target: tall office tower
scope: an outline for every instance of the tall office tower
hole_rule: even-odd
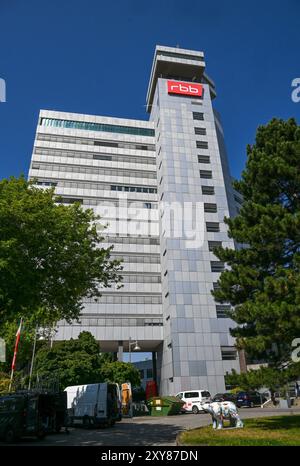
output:
[[[224,266],[213,254],[213,248],[221,244],[233,248],[234,244],[227,236],[224,217],[234,213],[235,201],[226,160],[221,124],[212,106],[212,100],[216,96],[214,82],[205,74],[204,53],[174,48],[157,46],[155,52],[147,96],[147,109],[154,124],[156,133],[156,155],[158,186],[158,199],[165,205],[180,206],[184,212],[191,206],[203,203],[203,217],[204,235],[191,245],[189,226],[182,235],[175,220],[170,226],[169,234],[165,235],[164,216],[160,217],[160,237],[163,317],[164,321],[164,341],[159,352],[161,372],[160,376],[162,393],[172,393],[189,388],[208,387],[212,393],[224,390],[224,374],[234,368],[238,370],[239,366],[233,340],[229,334],[230,321],[226,317],[227,305],[216,304],[211,293]],[[196,228],[201,229],[193,214]]]
[[[216,96],[214,84],[206,74],[203,53],[184,49],[156,46],[147,97],[147,110],[150,114],[150,122],[41,110],[38,124],[29,176],[40,186],[54,186],[63,203],[79,202],[102,215],[102,223],[108,223],[103,246],[114,244],[113,256],[124,259],[123,288],[104,289],[99,302],[85,300],[80,322],[70,326],[65,322],[60,322],[56,336],[58,340],[76,337],[83,330],[91,331],[100,343],[101,350],[115,352],[121,360],[124,351],[134,350],[136,340],[142,352],[152,352],[156,376],[161,394],[174,394],[180,391],[200,388],[215,393],[225,390],[224,374],[233,368],[239,371],[239,361],[229,329],[233,324],[226,316],[227,304],[216,304],[211,294],[224,267],[213,254],[213,248],[221,244],[233,248],[234,244],[227,236],[224,216],[235,215],[237,198],[232,188],[220,119],[212,106],[212,100]]]

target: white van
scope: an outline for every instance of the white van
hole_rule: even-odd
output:
[[[120,420],[119,395],[117,388],[117,384],[101,383],[94,384],[91,384],[66,387],[65,391],[67,392],[67,402],[69,425],[81,425],[85,427],[106,425],[111,426],[117,421]]]
[[[176,396],[182,400],[185,403],[182,409],[186,412],[190,412],[194,414],[198,414],[199,412],[203,411],[202,406],[205,403],[211,403],[211,397],[210,393],[206,390],[190,390],[188,391],[179,392]]]

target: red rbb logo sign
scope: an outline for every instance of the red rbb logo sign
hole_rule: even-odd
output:
[[[190,95],[196,97],[201,97],[203,92],[203,86],[200,84],[194,83],[190,83],[175,81],[167,81],[168,91],[169,94],[177,94]]]

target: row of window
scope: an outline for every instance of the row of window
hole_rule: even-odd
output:
[[[72,204],[78,202],[81,204],[89,206],[95,206],[99,205],[103,206],[103,203],[107,203],[108,199],[93,198],[93,199],[89,198],[69,197],[58,195],[57,202],[65,204]],[[128,202],[128,208],[144,208],[157,210],[159,206],[155,203],[139,201],[135,201]],[[120,202],[109,199],[109,203],[110,203],[109,207],[113,206],[118,207]]]
[[[106,294],[101,296],[98,301],[101,304],[161,304],[162,300],[161,295],[157,294],[158,295],[125,295],[119,294],[111,295]],[[88,302],[95,302],[95,300],[91,301],[85,301]]]
[[[159,245],[159,238],[157,237],[134,237],[130,236],[122,237],[115,237],[109,236],[105,238],[105,242],[109,243],[128,244],[152,245]]]
[[[96,301],[101,304],[161,304],[161,295],[138,295],[132,296],[117,294],[113,295],[103,295]],[[231,309],[231,305],[216,305],[217,318],[229,318],[228,314]],[[95,302],[95,300],[90,299],[85,301],[90,303]],[[146,283],[148,282],[141,281],[138,283]],[[125,280],[126,274],[123,281],[129,283]]]
[[[131,274],[123,274],[123,278],[122,282],[125,283],[150,283],[154,284],[157,283],[161,283],[161,276],[159,275],[153,275],[141,274],[137,275]]]
[[[83,130],[96,131],[127,134],[133,135],[150,136],[154,136],[155,134],[154,130],[149,128],[134,127],[110,124],[98,123],[83,122],[79,121],[66,120],[50,118],[46,118],[42,117],[39,125],[54,127],[67,128]]]
[[[223,262],[217,261],[211,261],[211,271],[219,273],[223,271],[225,267]],[[218,222],[206,222],[206,228],[207,232],[220,232],[220,226]],[[214,195],[215,191],[214,186],[208,186],[202,185],[201,190],[203,195]],[[198,163],[206,164],[210,164],[210,155],[198,154]],[[204,204],[204,212],[217,213],[217,205],[212,203],[213,204]],[[213,252],[216,247],[222,247],[222,241],[209,241],[208,243],[209,251]],[[205,179],[212,179],[212,170],[200,170],[200,178]],[[208,149],[208,143],[205,141],[196,141],[196,147],[203,149]],[[193,120],[204,120],[204,116],[203,113],[197,112],[193,112]],[[206,128],[195,128],[195,134],[206,135]],[[217,310],[217,316],[221,318],[221,309]],[[213,283],[214,290],[218,289],[218,283]]]
[[[36,147],[34,151],[35,154],[40,155],[52,156],[61,157],[69,157],[83,159],[88,159],[110,161],[117,162],[136,163],[148,165],[155,165],[157,160],[153,157],[142,157],[129,155],[111,154],[102,154],[91,152],[85,152],[75,151],[64,149],[52,149]]]
[[[165,56],[167,57],[178,58],[176,59],[180,58],[188,60],[193,60],[202,62],[204,61],[204,57],[201,57],[197,55],[188,54],[184,54],[172,52],[162,51],[158,51],[157,55],[158,57],[160,56],[164,57]],[[193,78],[191,76],[190,80],[192,81]],[[187,78],[184,80],[187,81]]]
[[[118,186],[114,185],[112,186],[108,184],[102,183],[98,183],[87,181],[77,181],[55,180],[51,180],[53,181],[40,179],[36,181],[36,185],[47,186],[53,186],[76,189],[99,190],[122,191],[130,192],[147,193],[153,194],[157,193],[157,188],[142,187],[130,186]],[[34,181],[34,176],[30,178]]]
[[[131,186],[115,185],[111,185],[111,191],[119,191],[128,192],[147,193],[157,193],[157,189],[156,188],[142,187]]]
[[[42,170],[49,171],[57,171],[69,173],[73,173],[92,174],[96,175],[117,176],[129,177],[151,179],[156,179],[156,172],[144,171],[140,171],[129,169],[119,169],[111,168],[113,169],[98,167],[94,167],[78,165],[51,164],[44,163],[32,163],[32,169]]]
[[[63,136],[48,134],[38,133],[37,140],[51,141],[55,142],[59,142],[71,144],[82,144],[87,145],[108,147],[119,148],[123,148],[136,150],[155,151],[155,144],[138,144],[126,142],[115,142],[111,141],[97,140],[90,138],[84,138],[72,136]]]
[[[99,140],[95,140],[94,142],[94,146],[98,146],[114,148],[126,148],[136,150],[142,150],[146,151],[151,150],[155,150],[155,146],[137,144],[126,142],[116,142]]]
[[[135,255],[124,255],[120,253],[114,253],[114,252],[111,254],[114,259],[121,259],[123,262],[128,263],[158,264],[160,264],[160,256],[159,254],[153,255],[155,254]]]
[[[163,320],[156,318],[141,318],[119,317],[106,317],[104,318],[82,318],[78,323],[74,321],[73,325],[89,326],[110,327],[133,327],[140,326],[138,327],[145,326],[163,326]],[[59,326],[68,326],[69,324],[65,322],[61,322]]]
[[[54,181],[44,181],[44,180],[42,181],[38,180],[40,181],[36,181],[37,186],[38,185],[50,187],[56,187],[58,184],[58,182]],[[29,180],[33,181],[34,179],[33,177]]]

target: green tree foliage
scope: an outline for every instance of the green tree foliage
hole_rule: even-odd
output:
[[[0,182],[0,328],[7,321],[17,321],[20,316],[25,318],[36,314],[36,320],[55,322],[62,318],[69,321],[78,318],[82,307],[82,298],[100,296],[99,285],[106,287],[120,280],[120,263],[110,259],[110,248],[101,248],[100,244],[103,238],[98,235],[96,223],[98,219],[91,209],[84,210],[77,202],[69,207],[58,203],[53,189],[39,189],[21,177],[5,179]]]
[[[10,379],[6,373],[0,372],[0,395],[8,393],[9,389]]]
[[[32,322],[32,320],[28,320],[23,323],[22,328],[18,350],[17,359],[17,364],[16,366],[18,370],[29,368],[28,367],[31,356],[34,337],[35,331],[35,326]],[[0,370],[9,374],[13,357],[17,331],[19,326],[19,322],[17,321],[15,322],[6,322],[1,326],[0,331],[0,335],[4,340],[6,344],[6,363],[0,363]]]
[[[140,385],[139,371],[130,363],[118,362],[113,362],[111,354],[100,353],[99,345],[91,333],[85,331],[80,333],[78,339],[71,339],[67,341],[56,342],[51,349],[46,343],[36,354],[34,376],[41,381],[57,380],[63,390],[66,386],[105,382],[115,382],[120,384],[129,381],[134,385]]]
[[[102,376],[104,381],[109,382],[114,382],[120,384],[126,382],[130,382],[132,386],[140,386],[140,374],[137,368],[133,364],[124,362],[117,361],[115,362],[109,362],[104,364],[101,369]]]
[[[230,374],[226,375],[226,384],[227,384],[233,387],[238,386],[243,390],[256,390],[262,387],[268,387],[271,391],[275,391],[279,388],[284,386],[288,381],[285,371],[281,371],[279,372],[270,367],[261,367],[260,369],[256,370],[251,369],[245,373],[238,374],[234,369]]]
[[[237,217],[226,220],[229,230],[229,236],[245,246],[235,251],[227,248],[217,248],[215,252],[217,257],[231,268],[222,273],[219,280],[220,289],[212,293],[218,302],[230,302],[233,308],[229,316],[239,325],[231,332],[237,339],[237,345],[245,350],[251,358],[268,360],[269,366],[267,378],[265,368],[250,377],[268,379],[270,384],[278,371],[286,370],[282,377],[296,378],[300,373],[299,363],[291,362],[292,340],[300,336],[300,128],[293,118],[286,121],[274,119],[269,124],[258,128],[255,144],[247,147],[247,162],[240,181],[235,182],[235,187],[243,196],[244,202]]]
[[[61,388],[63,389],[67,386],[102,382],[103,378],[101,372],[101,368],[102,364],[99,352],[99,345],[93,336],[88,332],[81,332],[78,339],[71,339],[67,341],[56,342],[51,349],[46,345],[39,349],[36,355],[34,374],[40,380],[47,380],[52,379],[58,381]]]

